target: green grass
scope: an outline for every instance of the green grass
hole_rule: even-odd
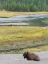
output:
[[[19,53],[23,53],[27,51],[32,52],[39,52],[48,50],[48,46],[39,46],[41,47],[34,48],[30,48],[24,49],[18,52]]]
[[[48,45],[44,46],[40,46],[36,48],[28,48],[21,50],[17,50],[6,52],[0,52],[0,54],[17,54],[15,53],[20,54],[18,53],[22,54],[27,51],[32,52],[36,52],[47,51],[48,49]]]
[[[20,47],[25,48],[27,48],[29,46],[36,46],[36,45],[48,43],[48,27],[43,28],[45,27],[39,27],[25,26],[0,26],[0,50],[11,49],[18,48],[22,48]],[[40,49],[35,49],[37,52],[39,50],[40,52]],[[21,52],[19,51],[16,53],[20,52],[18,53],[22,53],[22,50]],[[34,51],[34,48],[33,49]],[[48,48],[47,47],[47,49],[48,49]]]

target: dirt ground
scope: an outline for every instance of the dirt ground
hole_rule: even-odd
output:
[[[48,51],[44,51],[40,52],[36,52],[34,53],[38,54],[41,60],[39,61],[32,61],[34,60],[30,61],[29,61],[23,58],[23,54],[0,54],[0,64],[48,64]]]

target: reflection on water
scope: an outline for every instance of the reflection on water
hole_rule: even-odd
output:
[[[48,26],[48,18],[44,18],[42,19],[36,19],[27,21],[23,21],[29,23],[30,26]]]
[[[48,15],[41,15],[37,14],[39,15],[26,15],[14,17],[8,18],[0,18],[0,25],[11,25],[9,26],[14,25],[23,25],[27,26],[25,25],[34,26],[48,26]]]

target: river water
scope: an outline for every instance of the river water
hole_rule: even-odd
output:
[[[29,26],[27,25],[32,26],[48,26],[48,15],[44,14],[31,14],[33,15],[28,15],[16,16],[9,18],[0,18],[0,26],[7,26],[5,25],[10,26],[14,25],[13,26],[15,25],[16,26],[22,26],[20,25],[25,26]]]

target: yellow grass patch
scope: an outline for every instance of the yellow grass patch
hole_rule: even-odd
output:
[[[48,14],[48,12],[12,12],[6,11],[2,10],[4,11],[0,11],[0,17],[9,17],[22,15],[33,14]]]
[[[48,27],[46,27],[46,30],[41,28],[42,27],[37,27],[25,26],[0,26],[0,43],[3,42],[8,42],[12,41],[10,42],[14,41],[27,40],[33,39],[38,37],[38,38],[43,36],[44,37],[47,38],[48,36]],[[45,37],[45,36],[46,36],[47,37]]]

